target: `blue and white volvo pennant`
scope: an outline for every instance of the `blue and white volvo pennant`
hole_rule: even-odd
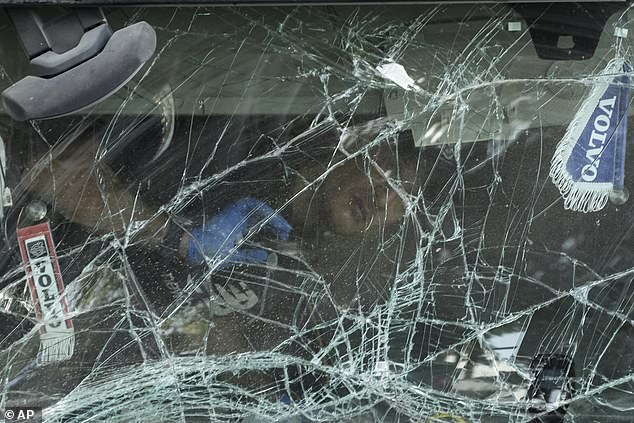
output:
[[[601,75],[596,78],[594,86],[570,124],[563,138],[557,146],[552,162],[550,173],[553,183],[557,185],[564,200],[565,209],[587,213],[601,210],[611,195],[623,193],[624,166],[627,126],[627,115],[629,104],[629,87],[631,66],[623,59],[614,59],[607,66]]]

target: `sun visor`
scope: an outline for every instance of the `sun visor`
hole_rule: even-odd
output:
[[[97,18],[92,15],[86,20],[85,11],[79,9],[53,21],[63,23],[55,25],[42,25],[42,19],[36,12],[21,9],[9,12],[21,38],[35,75],[27,76],[6,89],[2,94],[2,102],[5,110],[14,120],[46,119],[73,113],[105,99],[130,80],[153,54],[156,46],[156,36],[152,27],[144,21],[116,31],[111,37],[111,31],[101,13],[97,11]],[[83,26],[98,25],[82,33]],[[79,33],[75,39],[69,39],[68,33]],[[51,38],[49,32],[56,36]]]

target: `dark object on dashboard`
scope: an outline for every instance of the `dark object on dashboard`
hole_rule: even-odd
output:
[[[529,410],[532,413],[544,413],[547,405],[557,402],[570,400],[573,396],[575,391],[573,381],[575,376],[574,363],[569,357],[561,354],[539,354],[533,358],[530,364],[530,368],[534,378],[528,390],[528,397],[532,404]],[[531,423],[562,423],[569,404],[565,404],[555,410],[539,416],[532,420]]]
[[[112,33],[103,13],[98,9],[9,9],[8,12],[17,30],[35,75],[25,77],[2,92],[3,107],[11,117],[20,121],[31,119],[46,119],[75,112],[104,99],[130,80],[153,54],[156,46],[156,36],[152,27],[145,22],[140,22]]]

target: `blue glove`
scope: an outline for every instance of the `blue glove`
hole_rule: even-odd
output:
[[[239,200],[226,208],[203,224],[192,231],[192,238],[189,243],[188,250],[188,261],[192,264],[204,264],[206,257],[215,261],[222,261],[218,268],[222,269],[237,263],[252,263],[265,262],[269,255],[265,250],[256,248],[240,248],[238,244],[249,230],[257,223],[269,219],[266,225],[272,228],[279,239],[284,241],[288,240],[292,227],[284,218],[277,214],[266,204],[252,197],[248,197]]]

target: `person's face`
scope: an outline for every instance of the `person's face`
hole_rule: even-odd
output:
[[[364,167],[363,159],[350,160],[337,168],[328,175],[319,189],[320,194],[323,221],[332,232],[343,235],[356,234],[397,224],[403,215],[404,211],[401,199],[385,180],[373,167]]]

